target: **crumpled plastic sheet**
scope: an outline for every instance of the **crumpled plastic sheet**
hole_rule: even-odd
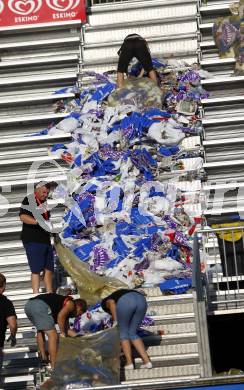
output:
[[[40,388],[42,390],[46,389],[57,390],[79,389],[85,387],[108,386],[119,384],[120,378],[120,344],[117,326],[109,329],[98,332],[94,334],[73,338],[69,337],[60,339],[57,359],[54,371],[50,379],[43,383]]]
[[[235,72],[236,74],[240,75],[244,74],[244,0],[240,0],[239,3],[234,3],[230,5],[230,10],[232,15],[228,17],[224,17],[216,19],[213,26],[213,36],[215,43],[219,50],[219,54],[220,58],[224,58],[233,57],[236,59]]]
[[[80,296],[88,302],[88,304],[94,304],[102,299],[107,296],[114,291],[120,288],[124,288],[127,286],[116,279],[103,277],[91,272],[88,267],[85,263],[80,261],[69,249],[65,247],[59,242],[55,244],[55,248],[57,252],[60,261],[63,266],[67,271],[76,285],[78,289]]]
[[[64,225],[60,237],[62,244],[75,254],[76,258],[63,263],[77,284],[82,297],[85,293],[84,286],[89,286],[89,282],[79,281],[78,275],[84,273],[86,278],[90,271],[98,275],[98,281],[102,277],[133,287],[141,285],[151,286],[173,277],[188,277],[191,271],[192,252],[191,237],[197,225],[201,222],[199,204],[199,190],[194,190],[203,161],[198,145],[188,148],[184,142],[191,137],[193,141],[202,131],[198,108],[200,99],[209,96],[200,84],[201,79],[210,77],[206,71],[179,61],[172,60],[165,62],[156,61],[161,92],[162,106],[151,107],[147,102],[144,106],[146,90],[150,98],[152,89],[156,88],[149,79],[131,79],[126,82],[126,88],[117,91],[112,75],[108,73],[101,75],[89,72],[94,80],[90,87],[76,92],[75,104],[68,107],[69,112],[66,118],[56,125],[49,127],[48,134],[58,134],[71,133],[73,138],[70,144],[56,144],[51,148],[50,153],[68,163],[69,167],[67,186],[61,185],[56,188],[54,197],[63,197],[67,210],[64,216]],[[143,90],[143,99],[136,99],[138,84]],[[95,299],[101,295],[98,289],[94,294]],[[114,101],[114,106],[109,106],[109,101]],[[172,179],[166,181],[168,173]],[[87,294],[88,300],[91,291]]]
[[[113,327],[113,322],[110,315],[102,309],[100,301],[98,303],[89,307],[86,312],[72,320],[70,320],[70,326],[76,333],[80,335],[84,335],[88,333],[92,333],[109,328]],[[146,326],[150,326],[154,325],[154,320],[150,316],[146,315],[142,321],[139,328]]]
[[[127,104],[128,105],[135,106],[140,109],[149,108],[149,107],[160,108],[162,107],[163,97],[163,92],[154,82],[149,79],[145,82],[145,78],[136,78],[134,79],[126,80],[123,86],[123,88],[117,89],[110,94],[108,98],[108,105],[114,107]]]

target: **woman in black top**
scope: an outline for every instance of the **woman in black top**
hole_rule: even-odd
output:
[[[142,65],[144,71],[148,73],[150,79],[157,83],[157,77],[153,67],[150,51],[146,40],[137,34],[130,34],[125,38],[123,43],[119,51],[118,50],[119,58],[117,72],[117,84],[119,88],[123,87],[124,79],[124,73],[127,73],[129,64],[133,57],[137,58],[137,59]],[[142,76],[142,74],[139,75]]]
[[[60,337],[64,337],[68,336],[75,337],[76,333],[69,329],[68,319],[71,317],[76,317],[84,313],[87,309],[86,301],[81,299],[73,300],[72,297],[63,296],[55,293],[51,293],[47,294],[42,294],[28,300],[25,306],[25,312],[28,318],[37,329],[37,343],[43,361],[47,361],[45,349],[45,332],[48,337],[48,350],[50,358],[51,368],[54,368],[56,358],[58,341],[58,337],[55,324],[59,324],[60,333]]]
[[[125,369],[134,369],[132,357],[131,344],[134,346],[144,363],[140,368],[152,368],[152,364],[147,353],[143,342],[137,334],[137,330],[141,323],[146,313],[147,307],[147,303],[144,295],[138,291],[132,290],[120,289],[111,294],[103,300],[101,304],[102,308],[112,316],[114,323],[118,323],[119,330],[122,350],[123,350],[126,360]]]

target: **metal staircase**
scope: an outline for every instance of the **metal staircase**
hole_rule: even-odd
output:
[[[7,276],[7,288],[6,295],[12,299],[17,310],[19,327],[17,347],[11,349],[6,345],[2,376],[4,376],[4,389],[33,389],[38,378],[38,362],[33,330],[23,311],[23,306],[26,300],[31,297],[30,276],[24,251],[19,236],[21,227],[17,215],[20,203],[26,193],[27,184],[35,182],[47,177],[55,177],[55,181],[65,181],[66,166],[62,165],[61,171],[52,162],[47,150],[48,146],[56,142],[69,142],[71,135],[53,136],[26,136],[44,129],[51,123],[56,123],[64,117],[63,113],[54,114],[51,104],[60,99],[72,97],[71,93],[53,95],[54,90],[75,84],[79,67],[78,57],[80,50],[82,55],[82,71],[94,71],[99,72],[114,69],[117,62],[117,51],[124,37],[131,32],[142,34],[149,42],[153,56],[168,58],[185,59],[191,62],[196,62],[197,43],[196,0],[152,0],[142,1],[132,0],[115,3],[98,4],[90,7],[88,23],[83,28],[83,33],[80,40],[80,24],[76,21],[48,26],[0,29],[1,40],[0,49],[0,128],[1,132],[0,183],[4,197],[9,201],[2,203],[0,209],[2,216],[0,224],[0,270]],[[133,384],[138,387],[156,382],[163,388],[175,387],[182,383],[189,383],[206,375],[203,360],[202,341],[194,295],[190,293],[176,296],[163,296],[159,289],[147,289],[149,307],[148,312],[155,321],[155,326],[147,329],[157,334],[145,338],[153,364],[153,370],[139,370],[139,359],[136,359],[136,370],[125,372],[123,385]],[[28,175],[28,171],[33,161],[43,162],[35,177]],[[53,218],[58,221],[62,213],[57,210]]]
[[[156,325],[145,328],[153,334],[143,338],[148,350],[148,352],[153,363],[153,368],[141,370],[139,367],[142,361],[138,358],[135,359],[136,370],[126,370],[124,380],[121,384],[138,384],[138,388],[142,385],[151,381],[160,383],[160,388],[167,388],[168,384],[194,381],[200,377],[201,370],[199,352],[199,345],[193,299],[193,295],[191,293],[176,296],[170,295],[163,296],[159,288],[146,288],[145,291],[147,295],[148,307],[148,313],[154,320]]]

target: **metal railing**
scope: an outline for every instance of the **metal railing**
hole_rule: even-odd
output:
[[[244,226],[237,227],[224,227],[212,229],[208,228],[200,231],[195,235],[194,243],[193,282],[198,300],[206,299],[208,311],[213,312],[220,310],[235,310],[244,311]]]

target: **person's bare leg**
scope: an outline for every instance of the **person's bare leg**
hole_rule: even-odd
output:
[[[55,365],[57,353],[57,349],[58,337],[56,330],[57,329],[52,329],[48,331],[46,331],[46,332],[48,336],[48,349],[50,360],[52,370],[53,369]]]
[[[157,80],[156,72],[153,70],[152,69],[149,73],[149,78],[157,84],[158,81]]]
[[[46,290],[47,293],[51,293],[53,292],[52,281],[53,276],[53,272],[47,269],[45,269],[44,272],[44,282]]]
[[[131,344],[129,340],[121,340],[121,346],[125,356],[126,360],[126,365],[129,365],[133,363],[132,358]]]
[[[38,348],[41,355],[42,359],[46,360],[47,358],[46,352],[45,349],[45,336],[43,331],[38,331],[36,336]]]
[[[132,343],[138,353],[142,359],[145,365],[146,364],[150,362],[150,361],[149,357],[146,351],[143,341],[139,338],[137,339],[131,340]]]
[[[117,73],[117,84],[118,88],[119,88],[123,87],[124,83],[124,73],[118,72]]]
[[[31,280],[33,292],[34,294],[38,294],[39,293],[40,279],[40,275],[37,273],[32,273],[31,276]]]

